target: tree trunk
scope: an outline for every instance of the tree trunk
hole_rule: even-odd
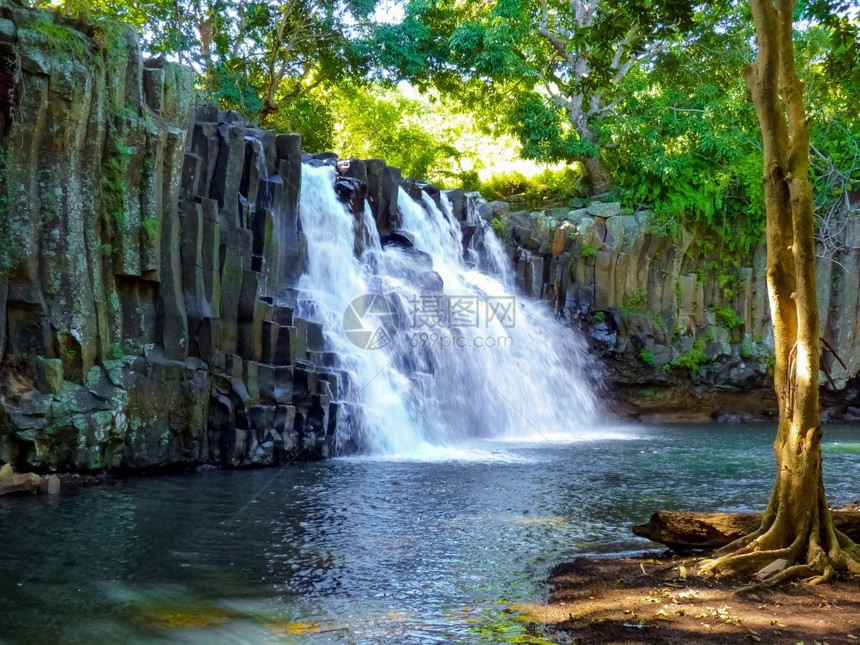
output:
[[[779,406],[779,428],[774,446],[778,468],[773,493],[760,528],[717,553],[717,559],[701,563],[703,574],[726,575],[758,570],[774,562],[768,573],[777,572],[768,582],[774,582],[794,576],[818,575],[816,581],[824,581],[840,570],[860,571],[860,549],[835,529],[823,488],[819,394],[820,336],[816,289],[816,261],[812,193],[809,177],[809,120],[803,107],[803,87],[795,70],[792,29],[793,0],[751,0],[759,47],[756,60],[744,73],[760,123],[763,139],[765,205],[767,217],[767,278],[776,356],[774,379]]]
[[[582,160],[585,167],[590,190],[592,195],[596,195],[604,193],[610,190],[613,184],[611,176],[605,168],[599,155],[594,157],[587,157]]]
[[[613,183],[611,175],[606,169],[601,158],[599,144],[596,134],[592,131],[588,122],[588,118],[579,107],[582,101],[581,95],[578,101],[574,101],[575,109],[568,110],[568,118],[581,139],[592,145],[596,153],[592,156],[586,156],[581,159],[586,171],[586,177],[592,195],[598,195],[609,191],[612,187]]]

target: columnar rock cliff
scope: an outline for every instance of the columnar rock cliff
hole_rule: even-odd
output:
[[[726,243],[704,229],[682,230],[674,235],[655,233],[650,211],[624,212],[619,204],[594,201],[577,208],[558,208],[543,213],[511,212],[509,204],[493,201],[480,207],[484,218],[497,220],[496,229],[509,238],[508,247],[522,289],[530,296],[545,298],[564,316],[588,335],[593,353],[602,357],[611,394],[632,405],[629,413],[668,412],[676,419],[757,417],[776,413],[770,381],[773,342],[765,277],[766,249],[763,240],[747,253],[728,252]],[[824,362],[832,376],[832,383],[824,378],[826,413],[853,420],[860,420],[860,328],[857,321],[860,314],[860,216],[850,214],[845,249],[818,262],[818,299],[825,338],[844,364],[825,345]]]
[[[143,60],[133,31],[96,28],[17,6],[3,6],[0,12],[0,59],[2,182],[0,194],[0,362],[0,460],[34,467],[89,470],[207,463],[226,466],[263,465],[295,458],[314,459],[330,454],[338,409],[339,377],[325,351],[321,326],[294,316],[292,286],[303,271],[306,251],[297,217],[302,158],[301,143],[297,135],[276,135],[247,126],[237,116],[198,102],[189,71],[159,59]],[[341,163],[344,202],[366,191],[381,229],[386,229],[401,174],[379,161]]]

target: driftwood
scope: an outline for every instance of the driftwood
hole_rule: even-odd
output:
[[[648,524],[633,526],[633,534],[661,543],[674,550],[705,549],[716,549],[756,530],[761,524],[763,514],[693,513],[666,511],[653,512]],[[860,510],[832,511],[835,527],[856,542],[860,542]]]

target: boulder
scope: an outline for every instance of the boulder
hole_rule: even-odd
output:
[[[487,222],[495,218],[503,220],[510,214],[510,206],[508,203],[500,201],[492,201],[480,205],[478,209],[478,215]]]
[[[382,246],[394,246],[406,249],[413,249],[415,244],[413,235],[407,231],[401,229],[397,229],[387,234],[380,236],[380,239]]]
[[[39,476],[33,473],[24,473],[26,474],[13,475],[12,479],[0,480],[0,497],[12,494],[37,493],[41,480]]]
[[[619,215],[621,212],[621,204],[617,202],[607,203],[602,203],[596,202],[587,207],[587,213],[593,216],[598,217],[607,218]]]

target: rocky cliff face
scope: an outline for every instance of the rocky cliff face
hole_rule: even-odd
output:
[[[304,270],[306,249],[297,219],[302,157],[299,136],[277,135],[248,126],[234,115],[198,103],[188,71],[159,59],[143,60],[132,30],[103,30],[17,6],[0,6],[0,162],[3,166],[0,211],[0,460],[30,467],[90,470],[192,464],[246,466],[325,457],[333,449],[339,379],[325,350],[320,325],[293,316],[291,286]],[[400,180],[399,171],[378,161],[341,164],[344,202],[366,192],[382,230],[386,229]]]
[[[0,19],[0,460],[27,467],[73,470],[128,469],[205,464],[238,467],[326,457],[333,449],[343,381],[324,345],[321,326],[295,316],[293,286],[306,267],[307,248],[298,217],[302,162],[336,166],[339,198],[357,213],[368,199],[381,237],[398,241],[396,191],[439,198],[438,190],[400,178],[400,171],[377,160],[340,162],[332,155],[303,156],[299,137],[262,131],[197,100],[188,71],[159,59],[143,60],[133,31],[89,26],[15,5],[1,4]],[[650,408],[676,412],[695,407],[697,419],[726,410],[766,413],[770,346],[763,246],[726,268],[718,244],[697,230],[670,237],[652,233],[647,212],[623,214],[617,204],[597,203],[543,213],[511,212],[505,203],[489,203],[480,210],[506,238],[522,291],[548,300],[564,316],[583,329],[608,370],[608,381],[635,414]],[[860,366],[860,341],[857,330],[860,253],[852,250],[819,267],[820,301],[828,339],[846,362],[844,370],[828,356],[842,416],[860,415],[856,377]],[[468,223],[462,190],[448,192],[467,241],[476,228]],[[860,224],[854,222],[849,233],[860,248]]]
[[[595,202],[539,213],[510,211],[509,205],[494,201],[480,207],[483,217],[499,221],[493,227],[508,239],[508,250],[516,269],[521,288],[529,295],[546,298],[564,316],[586,333],[594,353],[604,359],[610,393],[628,405],[626,411],[633,416],[658,412],[676,420],[768,416],[776,413],[770,381],[773,343],[765,277],[766,249],[763,240],[747,254],[726,253],[725,242],[702,230],[684,230],[676,235],[654,233],[649,211],[623,212],[619,204]],[[847,228],[847,249],[818,263],[818,298],[825,339],[845,363],[844,367],[830,351],[823,359],[832,376],[832,385],[824,381],[826,414],[850,420],[860,419],[860,346],[858,282],[860,271],[860,218],[853,216]]]

